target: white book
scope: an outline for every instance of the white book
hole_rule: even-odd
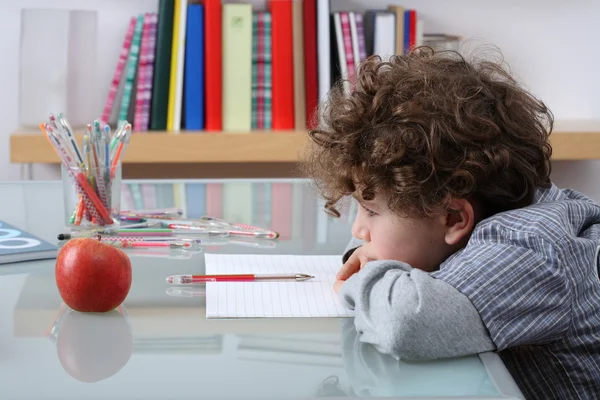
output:
[[[395,15],[391,13],[378,13],[375,17],[374,44],[374,54],[379,55],[384,61],[395,54]]]
[[[318,64],[318,81],[319,88],[318,92],[320,101],[325,100],[331,88],[331,72],[330,68],[331,58],[330,54],[331,50],[330,41],[330,0],[317,0],[317,46],[318,52],[317,56]]]
[[[417,19],[416,30],[416,37],[415,46],[418,47],[423,45],[424,27],[424,21],[420,19],[418,21]]]
[[[342,29],[340,12],[336,12],[334,15],[335,33],[336,40],[337,44],[339,66],[341,74],[341,77],[344,82],[343,84],[345,92],[349,93],[350,87],[348,80],[348,73],[347,62],[345,53],[343,33]]]
[[[357,29],[356,18],[355,12],[349,12],[349,18],[351,34],[353,54],[355,68],[357,71],[361,61],[360,56],[358,37]]]

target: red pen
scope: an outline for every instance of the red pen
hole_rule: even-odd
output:
[[[174,275],[166,278],[166,282],[173,284],[189,284],[213,282],[247,282],[270,281],[303,281],[314,278],[314,276],[296,273],[298,274],[242,274],[220,275]]]

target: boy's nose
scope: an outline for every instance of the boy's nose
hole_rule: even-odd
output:
[[[368,229],[361,224],[359,220],[359,218],[356,218],[352,227],[352,234],[353,236],[366,242],[370,241],[369,233]]]

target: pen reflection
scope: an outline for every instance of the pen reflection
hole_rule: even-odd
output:
[[[64,370],[71,376],[79,381],[88,383],[100,381],[111,377],[123,368],[130,359],[133,348],[133,337],[124,306],[106,313],[83,313],[72,310],[63,304],[61,312],[55,321],[48,334],[49,338],[56,346],[58,358]]]

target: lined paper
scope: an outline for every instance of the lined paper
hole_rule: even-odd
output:
[[[211,282],[206,284],[206,318],[238,318],[301,317],[353,317],[353,311],[344,307],[337,294],[333,290],[335,276],[341,265],[340,257],[336,255],[277,255],[237,254],[205,254],[206,274],[241,274],[245,273],[264,274],[286,274],[305,273],[316,277],[310,280],[301,282]]]

